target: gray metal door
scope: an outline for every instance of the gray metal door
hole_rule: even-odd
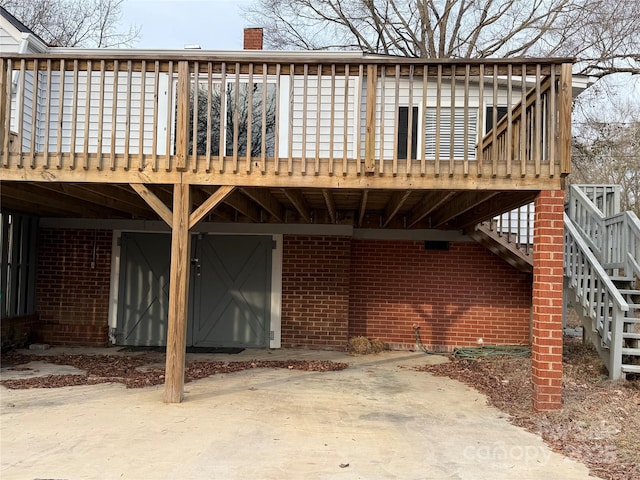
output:
[[[188,334],[191,344],[195,346],[218,346],[267,347],[269,343],[272,239],[267,236],[234,236],[208,235],[198,239],[192,264],[192,306]]]
[[[225,347],[229,346],[250,347],[267,347],[269,343],[272,239],[268,236],[232,236],[202,235],[193,238],[187,346]],[[117,343],[121,345],[138,346],[166,346],[171,240],[170,234],[142,233],[123,233],[121,237],[121,262],[119,283]]]
[[[119,283],[117,343],[122,345],[139,346],[159,346],[166,345],[169,291],[171,237],[167,234],[133,233],[123,233],[121,237],[121,259]]]

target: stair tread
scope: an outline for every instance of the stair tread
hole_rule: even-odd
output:
[[[640,348],[622,348],[622,354],[625,355],[629,355],[640,356]]]
[[[628,339],[640,339],[640,333],[623,332],[622,337]]]
[[[640,365],[635,365],[623,364],[621,368],[623,372],[630,373],[640,373]]]
[[[618,290],[621,294],[630,295],[640,295],[640,290],[630,289],[618,289]]]
[[[611,275],[609,276],[612,281],[624,281],[629,282],[633,281],[633,277],[619,276],[613,276]]]

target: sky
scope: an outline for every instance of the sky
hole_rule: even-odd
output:
[[[242,50],[243,36],[243,28],[251,26],[242,16],[241,6],[248,7],[252,0],[125,0],[123,4],[122,28],[132,24],[141,27],[141,37],[133,48],[152,49],[181,49],[188,45],[199,45],[206,50]]]

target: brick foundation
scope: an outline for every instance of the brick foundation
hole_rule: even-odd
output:
[[[22,348],[37,340],[34,335],[34,330],[38,323],[38,318],[36,314],[5,318],[0,319],[0,332],[2,351],[14,348]]]
[[[327,349],[345,349],[347,341],[349,316],[349,282],[351,253],[350,249],[351,239],[347,237],[297,236],[286,235],[284,239],[282,287],[282,346]]]
[[[535,203],[533,291],[532,325],[532,374],[534,389],[533,408],[538,411],[562,408],[562,313],[563,291],[564,195],[563,191],[541,191],[536,198]]]
[[[34,332],[38,341],[56,345],[73,345],[102,346],[108,343],[108,308],[110,284],[110,272],[112,231],[102,230],[44,229],[40,231],[36,293],[37,310],[40,321]],[[92,266],[95,246],[95,264]]]
[[[531,276],[516,270],[477,243],[451,243],[448,251],[425,250],[422,242],[354,240],[352,246],[352,261],[350,315],[349,336],[361,335],[380,339],[395,349],[415,349],[414,324],[419,326],[421,342],[431,350],[449,350],[456,346],[477,345],[477,339],[482,338],[485,344],[529,344],[530,326]]]

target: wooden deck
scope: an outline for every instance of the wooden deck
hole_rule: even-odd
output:
[[[553,188],[559,186],[561,177],[569,171],[571,84],[571,64],[565,60],[489,61],[431,61],[376,57],[299,58],[267,54],[231,57],[204,55],[134,55],[125,53],[32,56],[8,55],[0,58],[0,143],[3,180],[117,183],[139,183],[369,189],[481,189],[504,190]],[[418,127],[402,133],[398,113],[404,106],[408,113],[407,123]],[[487,120],[498,127],[482,133]],[[501,105],[508,111],[501,121],[497,113]],[[10,130],[17,136],[12,149]],[[399,139],[408,143],[399,149]]]

